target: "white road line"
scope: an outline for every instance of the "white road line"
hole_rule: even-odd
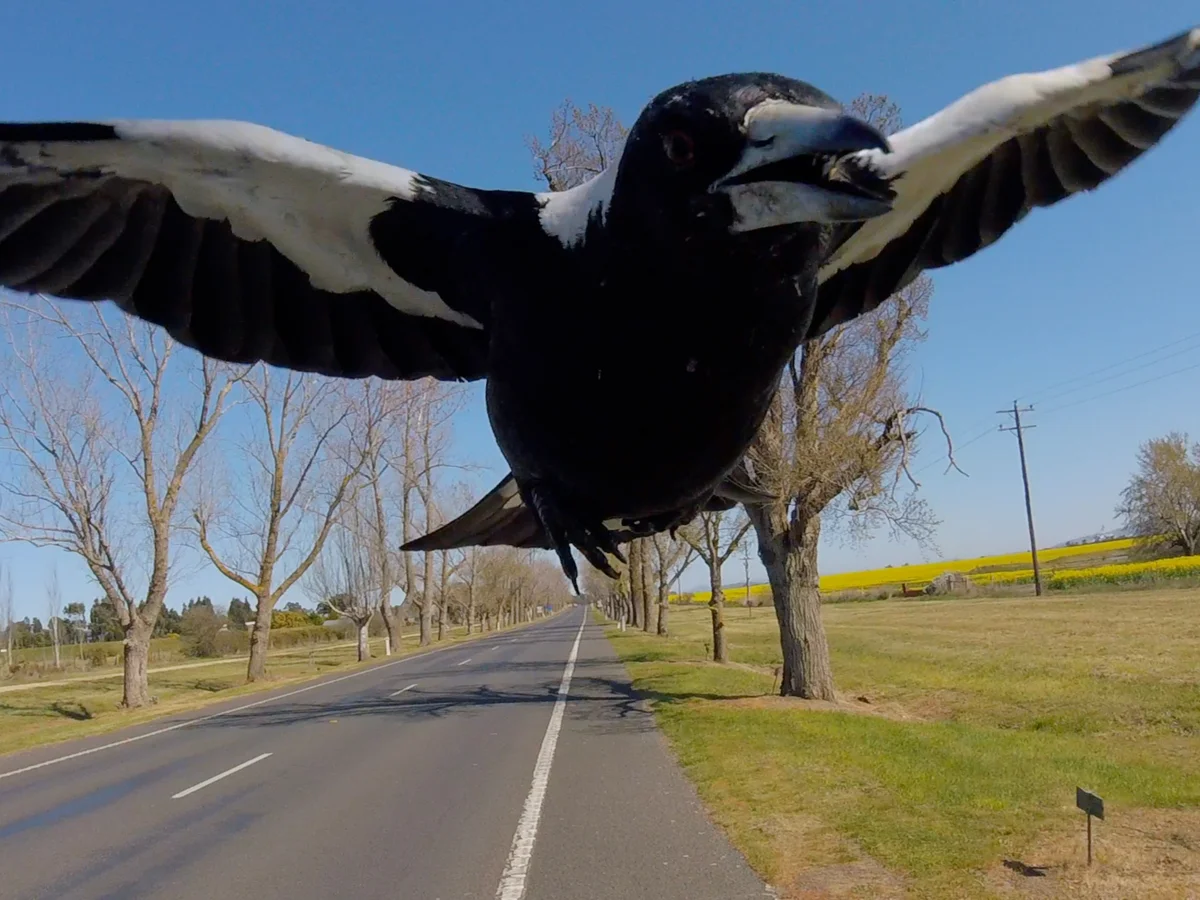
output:
[[[498,649],[499,649],[500,645],[498,644],[489,649],[493,650]]]
[[[406,692],[416,687],[418,683],[413,683],[390,694],[389,697],[394,697]]]
[[[586,614],[580,625],[566,664],[555,704],[534,768],[532,784],[514,835],[507,863],[496,894],[497,900],[520,900],[524,897],[526,880],[559,733],[581,638],[587,619]]]
[[[231,768],[173,795],[170,799],[179,799],[187,796],[271,756],[272,752],[267,752]]]
[[[320,682],[278,695],[251,702],[230,709],[178,723],[128,738],[62,756],[6,772],[0,772],[0,780],[99,752],[178,730],[183,728],[287,698],[368,674],[378,672],[393,666],[418,660],[451,648],[443,647],[375,666],[325,681]]]
[[[461,666],[471,662],[471,658],[468,658],[463,660],[456,664],[456,666]]]

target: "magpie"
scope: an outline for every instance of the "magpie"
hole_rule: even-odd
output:
[[[727,74],[686,82],[658,94],[641,110],[612,166],[577,188],[555,193],[476,189],[339,151],[258,125],[228,121],[67,121],[0,124],[0,287],[72,300],[110,302],[211,358],[351,378],[485,380],[488,418],[512,473],[461,517],[403,547],[414,551],[497,544],[556,550],[567,577],[578,579],[573,548],[607,574],[629,538],[675,528],[700,511],[766,499],[743,455],[757,432],[787,361],[802,342],[869,312],[924,271],[960,262],[990,245],[1032,210],[1098,187],[1159,141],[1193,107],[1200,92],[1199,27],[1152,46],[986,83],[922,121],[886,137],[811,84],[770,73]],[[681,445],[678,434],[706,435]]]

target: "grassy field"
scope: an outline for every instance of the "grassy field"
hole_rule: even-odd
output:
[[[1149,587],[1187,582],[1192,587],[1200,576],[1200,556],[1148,560],[1139,558],[1134,539],[1118,539],[1090,544],[1038,550],[1043,584],[1052,590],[1089,589],[1115,585]],[[1005,589],[1033,583],[1031,555],[1026,552],[898,566],[820,576],[821,591],[836,598],[852,599],[844,595],[863,592],[873,595],[868,599],[885,599],[891,595],[900,595],[902,590],[919,591],[944,572],[967,574],[977,585]],[[770,588],[766,583],[750,585],[751,603],[770,605]],[[740,586],[726,586],[727,602],[743,603],[746,589]],[[706,590],[688,594],[691,603],[706,604],[711,596]]]
[[[273,689],[335,671],[348,672],[358,667],[355,643],[350,641],[272,652],[268,662],[268,680],[250,685],[245,685],[246,659],[232,659],[198,667],[150,674],[151,693],[157,700],[152,706],[138,710],[121,709],[122,679],[96,677],[110,674],[106,669],[74,677],[65,683],[51,684],[14,692],[0,693],[0,754],[35,746],[102,733],[258,691]],[[415,635],[405,635],[400,655],[419,651]],[[461,629],[457,629],[436,647],[468,640]],[[382,657],[383,640],[372,640],[372,651]]]
[[[835,705],[776,698],[773,670],[780,658],[773,614],[727,612],[732,665],[705,662],[711,622],[705,610],[681,608],[671,614],[676,636],[666,639],[610,629],[610,636],[716,818],[762,874],[787,897],[1200,897],[1200,593],[1190,589],[1029,599],[902,601],[827,606],[825,615],[841,699]],[[1076,785],[1095,790],[1106,799],[1108,819],[1097,825],[1099,865],[1086,870],[1083,815],[1073,808]]]

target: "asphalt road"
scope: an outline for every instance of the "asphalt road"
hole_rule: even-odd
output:
[[[375,666],[370,669],[109,735],[0,758],[0,899],[123,900],[127,898],[305,900],[500,898],[504,900],[597,900],[601,898],[761,900],[772,895],[706,816],[601,631],[580,607],[516,632]]]

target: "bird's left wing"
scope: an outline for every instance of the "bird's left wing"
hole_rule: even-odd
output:
[[[0,287],[73,299],[114,301],[127,312],[164,327],[177,340],[215,358],[351,377],[475,379],[486,375],[489,308],[478,254],[494,233],[524,213],[537,230],[537,205],[531,194],[472,190],[316,144],[263,126],[231,121],[123,121],[0,124]]]
[[[1130,53],[1111,55],[1048,71],[1014,75],[983,86],[930,117],[891,136],[891,152],[862,152],[884,177],[892,178],[896,196],[891,213],[843,228],[820,270],[819,298],[810,338],[871,310],[926,270],[959,262],[991,244],[1035,207],[1044,207],[1105,182],[1154,145],[1193,107],[1200,95],[1200,28]]]

